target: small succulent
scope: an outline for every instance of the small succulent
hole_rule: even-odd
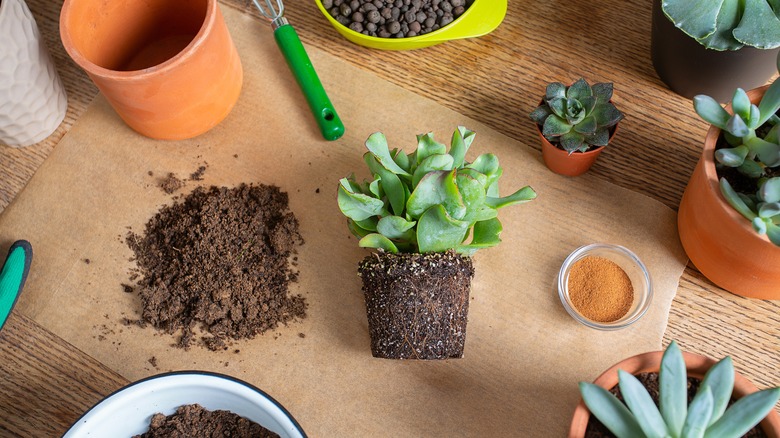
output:
[[[694,97],[694,108],[701,118],[722,130],[725,139],[731,147],[717,149],[714,154],[719,166],[738,168],[738,171],[749,178],[756,180],[758,189],[756,193],[738,193],[726,178],[721,178],[719,184],[723,195],[731,206],[750,221],[758,234],[766,234],[773,243],[780,246],[780,177],[773,176],[767,171],[780,165],[780,117],[776,114],[780,108],[780,81],[775,81],[766,91],[759,105],[752,104],[744,90],[737,88],[731,103],[734,115],[730,114],[716,101],[709,96],[699,95]],[[768,129],[764,135],[757,135],[758,128]]]
[[[746,45],[760,49],[772,49],[780,46],[780,3],[776,0],[728,0],[693,2],[689,0],[662,0],[662,8],[665,15],[675,26],[707,48],[715,50],[737,50]]]
[[[600,386],[584,382],[580,382],[580,391],[584,401],[590,412],[618,437],[666,437],[679,438],[702,437],[740,437],[756,425],[769,413],[780,398],[780,388],[765,389],[742,397],[729,407],[735,376],[733,365],[729,357],[722,359],[705,374],[697,393],[689,405],[687,401],[687,375],[685,362],[677,344],[673,341],[663,354],[659,375],[659,406],[654,403],[644,386],[631,374],[619,369],[619,387],[626,404],[621,403],[618,398]]]
[[[338,191],[338,204],[341,211],[348,219],[348,228],[360,240],[358,245],[393,252],[443,252],[451,249],[468,256],[480,249],[498,245],[502,226],[496,215],[499,208],[532,200],[537,196],[534,190],[527,186],[506,197],[498,197],[498,181],[503,171],[496,156],[489,153],[480,155],[471,163],[464,160],[476,133],[461,126],[453,133],[450,149],[435,140],[432,133],[417,136],[417,148],[407,155],[398,149],[390,150],[385,136],[379,132],[372,134],[365,143],[368,150],[363,157],[372,175],[372,180],[358,183],[353,175],[340,180]]]
[[[592,147],[605,146],[609,143],[610,129],[625,117],[610,101],[613,91],[613,83],[597,83],[591,86],[581,78],[568,87],[559,82],[550,83],[546,88],[546,92],[542,104],[529,114],[530,118],[542,128],[542,133],[547,140],[571,154],[576,151],[585,152]]]

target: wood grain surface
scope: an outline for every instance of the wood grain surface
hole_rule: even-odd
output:
[[[532,148],[539,149],[533,125],[527,116],[551,81],[572,82],[581,76],[592,82],[610,81],[615,83],[614,102],[627,116],[614,140],[591,171],[595,176],[659,200],[675,210],[698,157],[707,127],[694,113],[691,102],[669,91],[655,75],[650,59],[651,1],[605,0],[598,2],[552,0],[548,2],[509,2],[507,15],[500,28],[481,38],[449,42],[416,51],[378,51],[357,46],[340,37],[323,17],[312,0],[288,0],[285,13],[306,46],[316,47],[400,86],[482,122]],[[123,383],[123,379],[43,330],[20,314],[0,334],[0,351],[14,362],[0,363],[0,435],[50,436],[77,418],[84,409]],[[670,314],[664,345],[675,338],[684,349],[716,358],[732,355],[736,368],[761,388],[780,385],[780,302],[745,299],[725,292],[705,279],[691,264],[682,277]],[[98,92],[82,70],[71,61],[60,43],[58,21],[62,0],[27,0],[62,77],[70,104],[64,123],[46,141],[18,150],[0,144],[0,212],[12,201]],[[90,385],[61,386],[56,412],[44,408],[43,382],[54,382],[57,377],[71,382],[88,381]],[[235,8],[257,18],[257,26],[267,26],[249,1],[222,0],[222,7]],[[35,349],[24,349],[30,339],[49,340]],[[22,421],[17,419],[19,406],[27,407]],[[89,364],[81,370],[73,364]],[[42,422],[53,423],[43,429]]]

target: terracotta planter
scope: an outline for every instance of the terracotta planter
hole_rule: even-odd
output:
[[[555,173],[566,176],[578,176],[588,171],[593,165],[605,146],[598,147],[592,150],[585,152],[575,152],[571,154],[557,147],[548,141],[543,135],[539,125],[535,125],[542,145],[542,155],[545,163],[548,168]],[[613,127],[609,140],[611,142],[617,130],[618,124]]]
[[[651,41],[651,54],[654,67],[660,79],[673,91],[687,98],[691,98],[698,94],[706,94],[721,102],[729,101],[735,89],[739,87],[748,90],[764,85],[777,72],[776,61],[780,49],[762,50],[747,46],[735,51],[717,51],[706,48],[677,28],[663,13],[660,0],[653,0],[653,7]]]
[[[634,375],[645,372],[659,372],[663,351],[640,354],[621,361],[606,371],[597,378],[594,383],[608,390],[618,385],[618,375],[617,370],[621,369]],[[688,376],[702,379],[704,375],[717,361],[695,354],[683,352],[683,356],[687,367]],[[584,436],[588,422],[591,414],[581,399],[574,412],[569,432],[569,438],[579,438]],[[763,429],[770,438],[780,438],[780,416],[776,410],[772,410],[760,424]],[[759,390],[752,383],[736,372],[732,397],[739,398]]]
[[[118,0],[109,2],[98,0],[65,0],[60,17],[60,29],[63,45],[75,62],[82,67],[124,121],[138,132],[152,138],[173,140],[194,137],[211,129],[227,116],[239,96],[243,77],[240,61],[216,0]]]
[[[712,282],[726,290],[742,296],[772,300],[780,299],[780,248],[770,242],[767,238],[756,233],[749,221],[732,208],[721,194],[715,167],[714,152],[720,130],[712,126],[707,134],[702,155],[684,192],[678,212],[678,229],[681,241],[689,258],[699,271]],[[759,102],[767,86],[747,92],[752,102]]]

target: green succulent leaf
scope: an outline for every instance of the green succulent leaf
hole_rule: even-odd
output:
[[[497,210],[485,204],[486,196],[486,191],[484,185],[471,176],[465,173],[459,173],[456,177],[456,183],[466,208],[466,213],[461,219],[468,222],[473,223],[490,219],[497,216]]]
[[[537,124],[541,126],[543,125],[546,119],[549,115],[553,113],[547,104],[543,104],[535,108],[528,116]]]
[[[459,168],[463,166],[466,154],[475,137],[475,133],[462,126],[459,126],[453,133],[451,144],[451,148],[449,153],[453,158],[453,168]]]
[[[391,151],[391,155],[393,159],[396,164],[407,172],[410,172],[410,164],[408,156],[399,149],[396,148]]]
[[[737,27],[742,14],[740,2],[738,1],[729,0],[723,2],[716,19],[716,30],[706,37],[697,39],[698,42],[708,48],[721,51],[728,50],[738,50],[744,45],[735,39],[733,33],[733,29]]]
[[[597,128],[597,124],[594,116],[590,116],[585,118],[578,124],[574,126],[574,130],[579,133],[586,135],[590,135],[594,134]]]
[[[418,141],[416,159],[419,167],[428,157],[435,155],[446,155],[446,145],[440,143],[435,140],[432,133],[428,133],[426,134],[417,136]]]
[[[393,253],[398,253],[398,249],[394,243],[386,237],[380,234],[373,233],[365,236],[359,242],[359,246],[362,247],[380,249]]]
[[[570,154],[576,151],[581,151],[583,152],[589,148],[585,141],[585,135],[582,134],[575,131],[570,131],[559,138],[560,145],[564,150]]]
[[[725,178],[720,178],[720,186],[721,192],[726,200],[732,207],[746,218],[751,221],[756,218],[756,214],[749,208]]]
[[[764,169],[759,163],[753,160],[747,159],[736,169],[741,173],[749,177],[754,179],[759,178],[763,175]]]
[[[431,207],[424,212],[418,221],[417,232],[417,240],[420,253],[437,252],[442,252],[451,248],[455,248],[463,242],[469,230],[470,223],[454,219],[448,215],[443,205],[438,204]]]
[[[545,121],[542,128],[542,132],[545,137],[549,139],[553,139],[571,131],[572,127],[567,121],[554,114],[548,117]]]
[[[755,153],[761,162],[768,167],[774,167],[780,165],[780,144],[772,143],[757,137],[753,137],[746,142],[746,146],[750,149],[751,152]]]
[[[662,9],[664,13],[674,24],[678,28],[688,35],[697,39],[707,37],[715,31],[715,26],[720,8],[725,0],[696,0],[690,1],[668,0],[662,0]]]
[[[595,107],[592,113],[599,127],[609,127],[613,126],[623,119],[624,115],[618,110],[614,104],[608,102],[606,103],[600,104]]]
[[[484,174],[475,169],[467,167],[458,169],[458,177],[467,176],[474,179],[483,187],[488,186],[488,177]]]
[[[370,192],[377,198],[380,199],[384,196],[384,192],[379,183],[379,178],[376,178],[376,179],[370,182],[369,187]]]
[[[415,188],[423,177],[433,171],[449,171],[453,169],[454,164],[454,160],[452,156],[448,154],[436,154],[425,157],[415,170],[412,181],[412,186]]]
[[[750,112],[747,120],[749,129],[754,130],[760,127],[759,122],[761,118],[760,111],[759,107],[753,104],[751,104],[750,108]]]
[[[405,187],[397,175],[389,171],[383,169],[379,174],[383,186],[393,212],[397,215],[403,214],[405,207],[407,196]]]
[[[712,405],[710,418],[706,426],[709,426],[719,419],[728,406],[732,393],[732,389],[734,384],[735,374],[732,361],[729,356],[721,360],[708,370],[700,385],[699,391],[706,389],[710,390],[712,398]]]
[[[549,101],[556,98],[566,98],[566,86],[559,82],[555,82],[547,85],[545,95],[545,99]]]
[[[607,146],[610,138],[610,133],[608,128],[601,128],[597,129],[595,133],[586,137],[586,142],[591,145],[596,146]]]
[[[380,132],[377,132],[370,135],[364,144],[367,148],[386,169],[396,174],[410,176],[408,172],[398,165],[391,156],[386,138],[384,134]]]
[[[579,102],[581,103],[586,115],[586,117],[591,114],[593,110],[599,102],[597,96],[587,96],[580,99]]]
[[[773,117],[780,108],[780,80],[775,80],[766,91],[759,105],[759,111],[761,115],[759,122],[759,126],[763,124]],[[778,58],[778,64],[780,64],[780,55]],[[780,65],[778,65],[778,69],[780,72]]]
[[[626,406],[617,399],[613,394],[601,387],[592,383],[580,382],[579,384],[580,392],[584,402],[592,414],[597,418],[613,433],[619,437],[642,437],[644,434],[639,424],[633,415]]]
[[[363,229],[373,232],[377,232],[377,227],[378,221],[377,217],[371,217],[367,219],[360,221],[355,221],[356,225]]]
[[[417,222],[407,220],[398,216],[385,216],[378,221],[376,231],[390,239],[411,239],[410,232],[416,223]],[[412,230],[411,234],[414,234]]]
[[[751,113],[750,107],[751,109],[752,104],[746,92],[741,88],[737,88],[733,96],[731,101],[732,107],[734,114],[739,115],[744,121],[748,121]]]
[[[356,222],[351,219],[347,218],[348,228],[353,235],[359,238],[362,238],[369,234],[377,230],[371,230],[365,229],[359,226]]]
[[[511,205],[513,205],[530,201],[537,197],[537,193],[529,186],[525,186],[507,197],[497,198],[488,196],[485,200],[486,205],[496,209],[499,209]]]
[[[661,414],[667,425],[672,436],[679,436],[683,429],[687,412],[687,369],[682,354],[676,342],[672,341],[663,354],[659,375],[659,406]]]
[[[759,207],[758,214],[759,217],[765,219],[770,219],[780,215],[780,202],[772,202],[770,203],[764,203]]]
[[[491,153],[479,155],[474,161],[466,166],[466,168],[475,170],[487,176],[489,184],[492,175],[494,175],[500,171],[500,167],[498,157]]]
[[[592,96],[593,92],[591,86],[582,78],[580,78],[570,86],[568,88],[566,92],[566,97],[571,100],[579,100],[585,97]]]
[[[758,197],[763,201],[769,203],[775,203],[780,202],[780,177],[774,177],[766,180],[760,187],[758,193]]]
[[[703,438],[711,417],[713,409],[713,396],[710,388],[707,387],[697,392],[688,408],[688,413],[683,426],[681,436],[688,438]]]
[[[767,225],[766,233],[770,241],[775,245],[780,246],[780,226],[773,223]]]
[[[744,145],[741,145],[734,148],[725,148],[717,149],[714,154],[715,159],[720,163],[728,167],[738,167],[743,164],[749,151],[748,147]]]
[[[599,103],[605,103],[610,101],[612,97],[613,93],[613,83],[597,83],[592,86],[593,93]]]
[[[622,370],[618,370],[620,390],[629,409],[630,409],[645,435],[652,437],[664,437],[670,435],[664,421],[657,407],[644,387],[635,376]]]
[[[338,204],[340,209],[344,215],[356,221],[361,221],[373,216],[382,214],[384,210],[384,203],[380,200],[363,194],[350,192],[345,187],[346,179],[342,179],[343,183],[339,186],[338,195]]]
[[[492,219],[476,222],[474,226],[472,240],[468,245],[461,245],[456,248],[456,252],[466,255],[471,255],[478,250],[498,245],[501,242],[500,235],[503,229],[501,223],[496,217]]]
[[[751,223],[755,232],[760,235],[763,235],[767,233],[767,221],[761,217],[757,217],[753,219],[752,223]]]
[[[694,108],[697,114],[706,122],[721,129],[726,129],[726,125],[731,116],[719,103],[709,96],[703,95],[696,95],[693,99]]]
[[[562,119],[565,120],[567,117],[566,98],[561,98],[557,97],[546,101],[553,114]]]
[[[441,205],[455,218],[462,218],[466,211],[466,208],[464,204],[455,181],[455,177],[456,171],[434,171],[424,176],[421,180],[408,199],[406,209],[411,218],[419,218],[431,207],[437,205]]]
[[[744,0],[745,4],[742,18],[738,26],[734,29],[733,34],[736,39],[744,44],[761,49],[771,49],[780,46],[780,20],[766,0]]]
[[[586,116],[586,110],[580,101],[575,99],[569,98],[566,102],[566,117],[569,124],[575,125],[581,122]]]
[[[744,137],[748,136],[751,132],[746,123],[739,114],[733,114],[729,119],[726,124],[725,129],[726,130],[733,135],[739,137]]]
[[[752,393],[739,399],[730,407],[726,411],[717,421],[708,428],[705,437],[719,437],[732,436],[737,437],[742,436],[749,430],[761,421],[774,407],[780,397],[780,388],[773,388]]]

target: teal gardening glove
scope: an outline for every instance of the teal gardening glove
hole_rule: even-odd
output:
[[[3,327],[8,317],[20,294],[28,275],[32,259],[32,248],[29,242],[20,239],[11,246],[6,260],[0,271],[0,330]]]

